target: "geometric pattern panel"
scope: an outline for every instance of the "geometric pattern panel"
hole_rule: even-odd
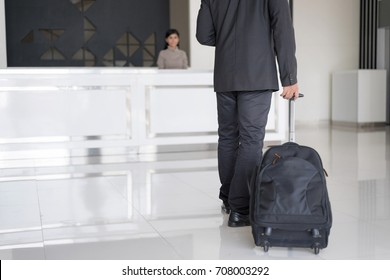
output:
[[[76,6],[79,10],[81,12],[85,12],[97,1],[95,0],[70,0],[70,2]]]
[[[96,55],[94,55],[91,51],[86,48],[82,48],[78,50],[72,57],[73,60],[80,61],[84,62],[84,66],[88,66],[88,67],[92,66],[96,66]]]
[[[93,24],[89,19],[85,17],[84,20],[84,43],[86,43],[94,36],[96,32],[96,28]]]
[[[165,33],[169,27],[169,0],[144,0],[140,1],[118,0],[5,0],[6,18],[7,62],[9,67],[16,66],[34,67],[45,66],[114,66],[118,67],[131,66],[156,66],[157,55],[165,44]]]
[[[49,42],[53,42],[57,40],[64,32],[64,30],[62,29],[39,29],[39,30]]]
[[[154,32],[143,42],[130,32],[126,32],[118,39],[114,48],[108,50],[104,57],[103,61],[105,66],[132,66],[136,65],[135,61],[140,51],[142,54],[142,62],[141,66],[149,67],[154,66],[156,59],[156,36]]]
[[[65,60],[65,56],[56,48],[54,47],[50,47],[41,57],[42,60]]]

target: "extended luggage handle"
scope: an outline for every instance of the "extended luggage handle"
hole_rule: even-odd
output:
[[[294,98],[293,98],[289,100],[289,142],[295,142],[295,102]],[[304,94],[300,93],[299,93],[298,97],[300,98],[304,97]]]

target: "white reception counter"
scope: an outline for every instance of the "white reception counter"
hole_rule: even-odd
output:
[[[3,147],[0,151],[0,156],[7,159],[24,157],[59,156],[65,151],[66,155],[75,155],[106,154],[134,153],[182,150],[192,147],[213,148],[217,141],[217,123],[216,100],[213,90],[213,75],[211,71],[180,70],[158,70],[153,68],[11,68],[0,70],[0,143]],[[275,92],[267,128],[266,141],[278,142],[286,140],[286,102]]]

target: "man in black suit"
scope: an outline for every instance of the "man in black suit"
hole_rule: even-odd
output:
[[[230,213],[228,226],[235,227],[250,225],[249,216],[249,181],[254,168],[261,162],[263,143],[272,93],[279,90],[276,59],[279,67],[280,80],[283,87],[282,97],[286,99],[297,98],[299,93],[297,81],[297,64],[295,56],[295,41],[288,0],[202,0],[198,16],[196,37],[201,44],[215,47],[214,89],[217,94],[218,124],[218,166],[221,185],[219,198],[223,201],[222,208],[226,213]]]

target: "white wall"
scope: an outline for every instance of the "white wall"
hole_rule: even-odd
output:
[[[357,69],[359,56],[359,0],[299,0],[294,2],[294,22],[297,46],[298,76],[301,91],[306,97],[300,101],[296,117],[297,122],[312,122],[329,121],[331,112],[331,75],[333,71]],[[200,4],[200,0],[190,0],[190,39],[192,62],[192,68],[213,68],[214,48],[200,46],[196,41],[195,35],[196,29],[196,18]]]
[[[200,6],[201,0],[189,0],[190,5],[190,19],[189,17],[190,23],[190,41],[191,55],[190,53],[191,67],[194,69],[214,69],[214,47],[203,46],[198,43],[195,36],[196,32],[196,22],[198,13]]]
[[[6,40],[5,21],[5,13],[4,0],[0,0],[0,68],[6,68],[7,64],[6,53]]]
[[[357,69],[359,60],[359,24],[360,0],[299,0],[294,2],[294,22],[297,46],[298,72],[298,76],[301,92],[305,94],[305,98],[301,102],[297,112],[296,118],[298,122],[309,122],[328,121],[331,116],[331,75],[333,71],[344,70]]]

